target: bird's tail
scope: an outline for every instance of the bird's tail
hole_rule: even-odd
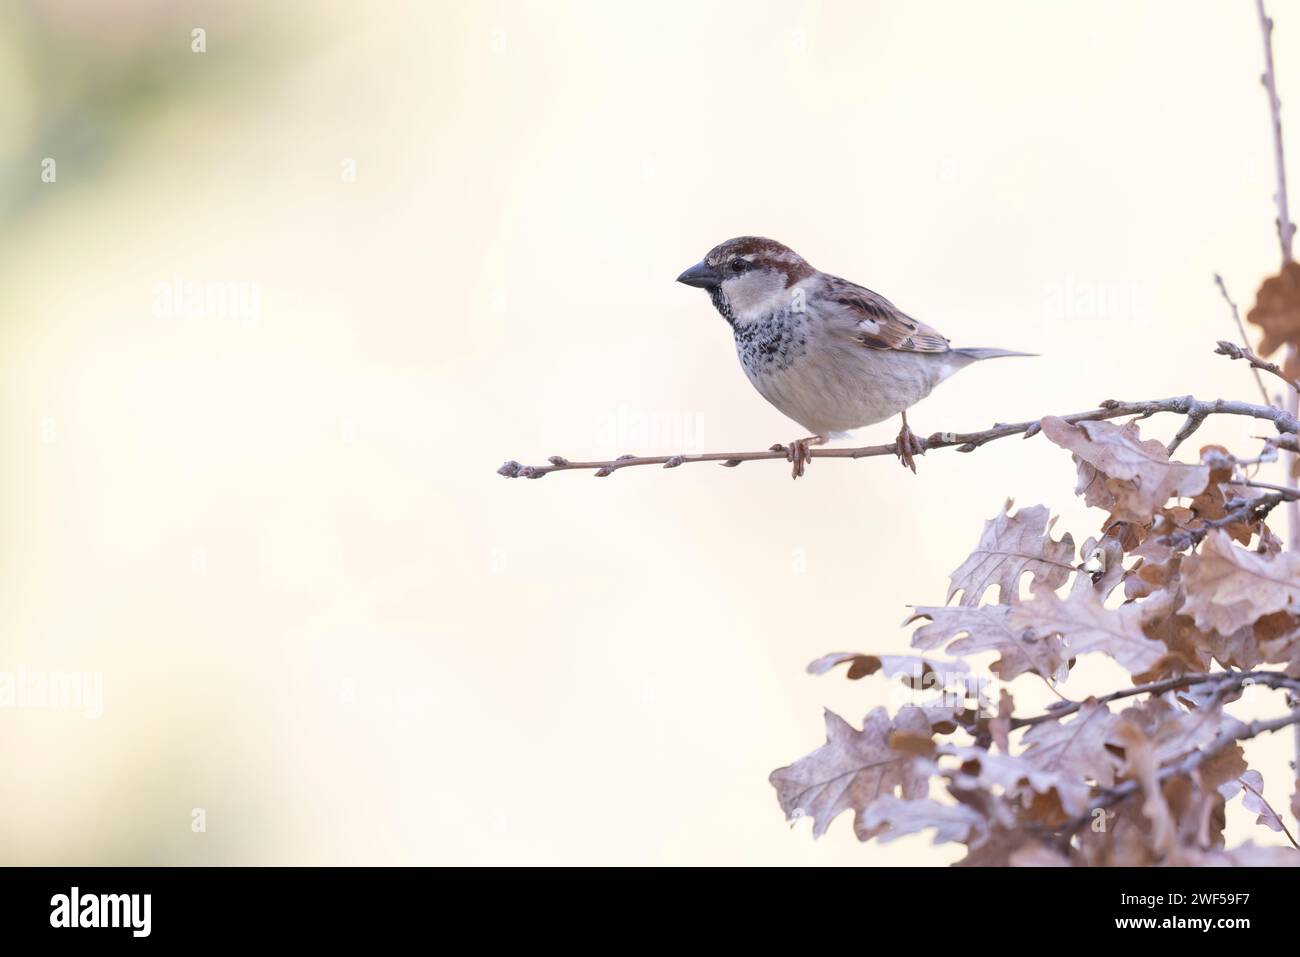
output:
[[[996,348],[961,348],[952,350],[959,355],[968,358],[972,361],[1003,357],[1035,357],[1039,354],[1028,353]]]

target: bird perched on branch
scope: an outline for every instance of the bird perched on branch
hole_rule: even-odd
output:
[[[785,445],[773,445],[773,450],[785,451],[796,479],[811,459],[809,448],[846,432],[902,414],[902,427],[895,445],[900,461],[915,472],[914,456],[925,452],[925,446],[908,428],[906,410],[929,394],[942,381],[969,364],[983,359],[1032,354],[993,348],[954,348],[933,328],[905,314],[884,297],[852,282],[818,271],[790,248],[767,238],[745,236],[723,242],[678,277],[679,282],[709,291],[713,304],[731,326],[742,367],[757,391],[780,411],[813,434]]]

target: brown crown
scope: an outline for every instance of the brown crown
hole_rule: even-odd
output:
[[[788,286],[813,274],[815,270],[799,255],[781,243],[767,238],[754,236],[743,236],[731,239],[717,246],[706,255],[705,261],[714,266],[721,266],[738,256],[747,258],[758,268],[768,268],[782,271],[786,274]]]

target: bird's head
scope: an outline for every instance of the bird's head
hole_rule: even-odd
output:
[[[795,285],[816,273],[815,269],[795,252],[782,244],[762,237],[745,236],[731,239],[715,247],[699,262],[677,277],[678,282],[708,290],[716,308],[733,325],[755,321],[790,307]]]

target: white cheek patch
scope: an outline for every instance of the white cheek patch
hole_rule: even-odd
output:
[[[723,282],[722,289],[727,298],[737,322],[750,322],[770,316],[786,308],[789,304],[789,294],[785,287],[785,276],[776,270],[754,270],[729,278]]]

